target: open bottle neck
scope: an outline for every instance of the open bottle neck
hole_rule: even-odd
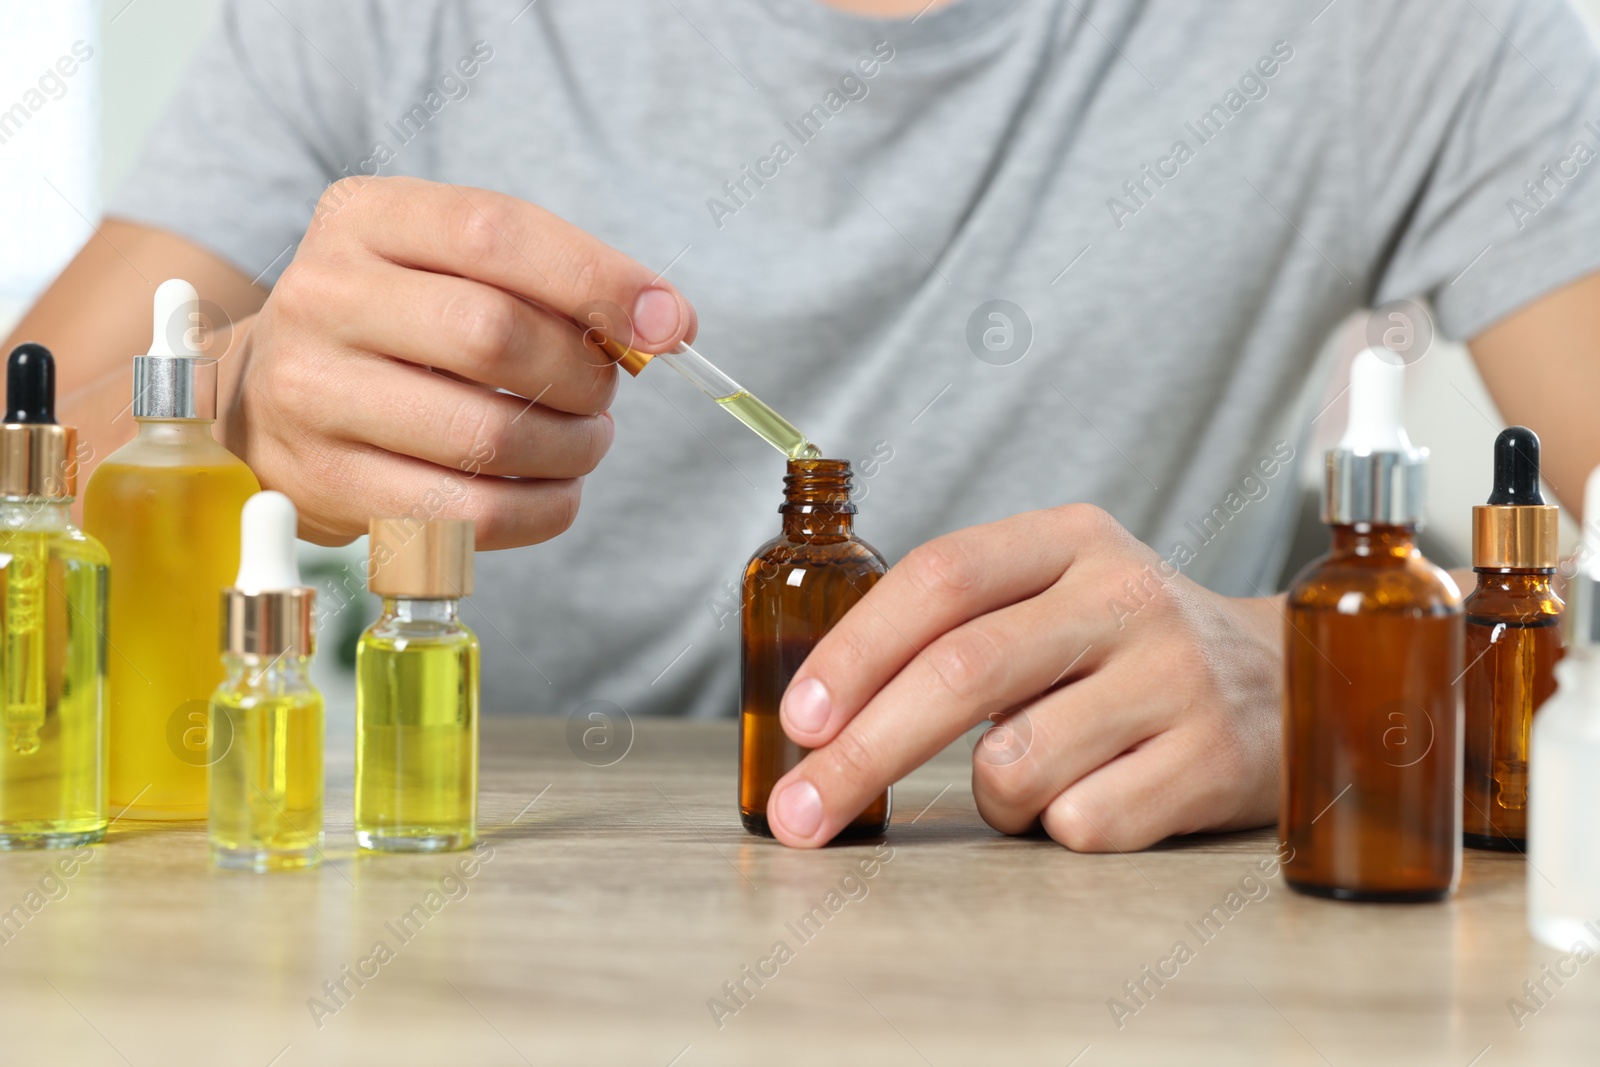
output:
[[[8,496],[0,498],[0,530],[18,531],[25,530],[64,530],[71,526],[71,498],[25,497]]]
[[[315,691],[311,678],[311,656],[285,653],[271,656],[253,653],[225,652],[223,657],[226,673],[225,685],[236,691],[250,691],[276,696]]]
[[[144,417],[136,419],[139,437],[144,440],[166,445],[183,445],[202,441],[215,442],[212,430],[215,420],[196,418],[192,419],[176,418]]]
[[[1553,593],[1554,569],[1483,568],[1473,568],[1481,583],[1488,583],[1517,593]]]
[[[783,517],[784,535],[792,541],[836,540],[849,537],[853,531],[853,519],[856,509],[850,498],[851,470],[849,461],[830,459],[790,460],[785,478],[785,499],[779,510]]]
[[[382,603],[382,613],[385,619],[403,623],[424,623],[455,624],[458,620],[459,600],[442,598],[430,599],[399,596],[384,596]]]

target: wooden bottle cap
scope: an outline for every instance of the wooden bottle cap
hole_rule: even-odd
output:
[[[473,587],[474,524],[471,520],[395,518],[373,518],[369,524],[368,590],[373,594],[424,599],[455,599],[471,595]]]

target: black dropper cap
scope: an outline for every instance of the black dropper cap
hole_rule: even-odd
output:
[[[54,424],[56,420],[54,409],[55,395],[55,369],[53,356],[48,349],[40,344],[30,342],[19,345],[10,354],[7,367],[5,422],[11,424]]]
[[[1492,506],[1541,506],[1545,504],[1540,487],[1540,441],[1535,432],[1524,426],[1511,426],[1497,436],[1494,449],[1494,488],[1486,503]]]

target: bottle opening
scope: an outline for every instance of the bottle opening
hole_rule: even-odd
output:
[[[852,470],[848,461],[839,459],[790,459],[785,477],[785,500],[779,511],[786,514],[819,511],[828,511],[853,514],[857,510],[849,498],[852,485]]]

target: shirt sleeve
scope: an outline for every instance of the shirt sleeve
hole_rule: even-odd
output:
[[[1353,146],[1362,194],[1357,204],[1374,269],[1371,296],[1375,303],[1413,296],[1429,297],[1446,336],[1467,341],[1501,318],[1553,290],[1600,269],[1600,54],[1587,24],[1569,0],[1405,0],[1349,6],[1344,24],[1356,34]]]
[[[217,24],[185,74],[166,114],[159,120],[128,177],[110,198],[107,214],[176,233],[220,255],[259,283],[270,287],[288,264],[324,188],[351,168],[369,139],[363,85],[374,68],[362,50],[373,34],[349,23],[354,5],[301,0],[228,0],[219,13]]]

